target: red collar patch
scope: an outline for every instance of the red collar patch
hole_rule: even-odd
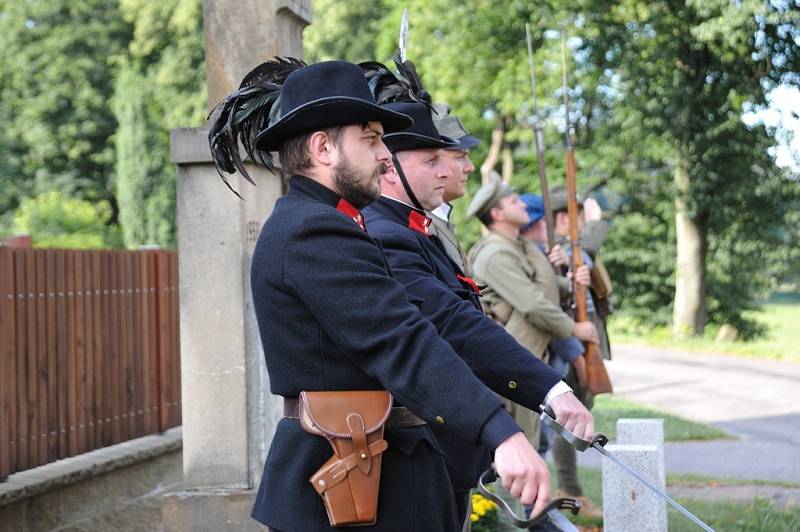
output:
[[[481,294],[480,290],[475,280],[471,278],[461,274],[457,274],[458,280],[462,282],[462,283],[470,288],[472,292],[480,296]]]
[[[336,208],[340,212],[357,223],[362,230],[366,231],[363,216],[360,211],[351,204],[344,199],[341,199]]]
[[[431,219],[415,210],[409,211],[408,228],[421,233],[427,236],[429,235],[429,226],[431,222]]]

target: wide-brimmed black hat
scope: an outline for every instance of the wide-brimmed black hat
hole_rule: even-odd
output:
[[[422,103],[389,103],[382,106],[387,110],[409,116],[413,119],[413,124],[399,131],[384,134],[383,140],[390,151],[394,152],[419,149],[440,148],[454,148],[459,144],[452,139],[439,134],[434,124],[429,106]]]
[[[385,132],[393,132],[409,127],[413,120],[400,112],[377,105],[362,71],[357,65],[343,61],[328,61],[307,66],[294,71],[285,79],[280,94],[278,118],[255,138],[256,147],[261,150],[277,150],[285,140],[302,134],[340,125],[374,121],[381,122]]]

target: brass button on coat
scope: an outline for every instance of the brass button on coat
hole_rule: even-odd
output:
[[[516,389],[517,387],[517,383],[514,381],[512,380],[508,382],[508,388],[512,389]]]
[[[440,416],[436,416],[435,419],[435,421],[439,424],[444,424],[445,422],[444,418]]]

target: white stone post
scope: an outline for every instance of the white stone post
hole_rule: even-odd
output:
[[[651,532],[666,532],[667,526],[666,501],[658,496],[612,461],[604,457],[602,464],[604,530],[608,532],[646,531]],[[664,464],[663,419],[619,419],[617,426],[618,443],[606,445],[606,449],[658,488],[664,491],[666,486]]]

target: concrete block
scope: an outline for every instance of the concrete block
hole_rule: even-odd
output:
[[[660,486],[665,483],[664,434],[663,419],[627,419],[623,418],[617,420],[617,438],[616,443],[622,445],[653,445],[657,447],[658,453],[657,462],[659,465],[658,481]]]
[[[602,463],[604,531],[609,532],[637,531],[660,532],[667,532],[666,501],[659,497],[616,464],[604,457]],[[663,461],[659,461],[659,451],[656,445],[630,445],[608,444],[606,449],[657,487],[664,490]]]

